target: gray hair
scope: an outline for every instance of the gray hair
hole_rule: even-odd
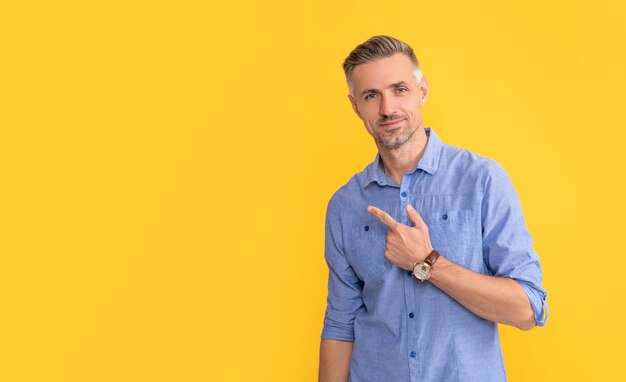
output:
[[[422,72],[417,58],[413,50],[409,45],[402,41],[392,37],[384,35],[378,35],[370,38],[365,42],[357,46],[348,56],[343,63],[343,67],[348,85],[351,95],[353,92],[353,85],[351,76],[353,71],[356,66],[374,61],[378,59],[388,57],[398,53],[403,53],[417,66],[413,72],[419,83],[422,78]]]

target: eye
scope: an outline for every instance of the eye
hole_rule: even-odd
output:
[[[377,94],[372,93],[368,93],[370,94],[365,95],[364,99],[367,100],[373,99],[376,95]]]
[[[409,89],[405,87],[398,87],[396,90],[397,93],[400,93],[407,92]]]

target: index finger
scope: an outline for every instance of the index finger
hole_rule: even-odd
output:
[[[382,210],[376,207],[372,206],[368,206],[367,211],[371,214],[376,217],[384,224],[389,228],[393,230],[394,229],[396,228],[399,223],[389,215],[389,214]]]

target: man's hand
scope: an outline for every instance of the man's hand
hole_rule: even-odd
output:
[[[385,255],[390,261],[402,269],[409,270],[413,270],[413,266],[424,259],[433,249],[431,243],[427,226],[419,214],[411,205],[407,205],[406,210],[408,215],[414,226],[410,227],[398,222],[387,213],[381,209],[371,206],[367,208],[368,212],[377,218],[388,227]]]

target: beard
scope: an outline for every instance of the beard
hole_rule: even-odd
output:
[[[380,143],[384,146],[389,149],[396,149],[400,147],[406,143],[418,129],[417,127],[413,128],[410,123],[409,120],[405,120],[404,124],[393,129],[394,130],[384,131],[376,130],[374,136],[375,140]]]

